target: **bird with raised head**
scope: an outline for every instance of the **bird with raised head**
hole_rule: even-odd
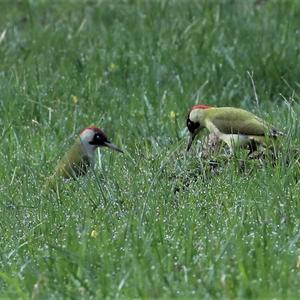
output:
[[[205,128],[211,133],[215,134],[218,138],[226,143],[229,147],[232,154],[237,147],[249,147],[249,155],[256,151],[258,145],[265,145],[269,141],[284,134],[272,125],[250,112],[239,108],[229,107],[216,107],[204,105],[197,105],[192,107],[188,115],[186,123],[190,136],[188,144],[187,151],[189,150],[195,138],[200,131]]]
[[[60,160],[57,165],[55,169],[54,174],[49,178],[48,182],[48,186],[56,190],[59,179],[62,178],[68,179],[71,178],[76,179],[80,176],[87,174],[88,169],[93,167],[95,162],[95,150],[99,147],[107,147],[119,152],[124,153],[121,149],[111,142],[108,139],[105,133],[100,129],[93,125],[84,129],[79,135],[72,146]]]

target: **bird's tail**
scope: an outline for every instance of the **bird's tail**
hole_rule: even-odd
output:
[[[279,130],[275,128],[271,128],[270,136],[273,138],[277,138],[279,136],[284,136],[285,134]]]

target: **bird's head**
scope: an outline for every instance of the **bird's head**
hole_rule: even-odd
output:
[[[118,147],[114,144],[109,141],[105,133],[100,129],[93,125],[92,125],[83,130],[80,134],[80,141],[88,154],[93,154],[94,150],[98,147],[107,147],[122,153],[124,152]]]
[[[190,134],[190,137],[187,148],[188,152],[191,147],[192,143],[199,131],[205,127],[204,124],[204,110],[212,108],[212,106],[202,105],[197,105],[192,107],[188,115],[186,123],[188,130]]]

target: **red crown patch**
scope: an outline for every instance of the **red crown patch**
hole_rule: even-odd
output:
[[[192,106],[192,110],[195,109],[208,109],[213,107],[214,106],[202,105],[194,105],[196,106]]]

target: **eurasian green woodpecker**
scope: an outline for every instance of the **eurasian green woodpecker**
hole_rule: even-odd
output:
[[[242,109],[231,107],[215,107],[203,105],[197,105],[192,107],[187,119],[187,127],[190,133],[190,137],[187,149],[188,152],[194,139],[201,129],[207,128],[210,133],[214,133],[216,135],[228,145],[233,154],[236,147],[249,147],[249,154],[257,150],[257,145],[264,145],[267,140],[284,134],[277,129],[252,113]]]
[[[66,154],[62,158],[57,165],[54,173],[50,178],[48,183],[50,187],[54,188],[57,184],[58,179],[62,177],[66,179],[71,178],[75,179],[80,176],[85,175],[89,168],[93,167],[95,158],[95,150],[99,147],[108,147],[119,152],[124,152],[114,144],[110,142],[104,132],[100,129],[93,125],[85,129],[81,132],[79,136]]]

